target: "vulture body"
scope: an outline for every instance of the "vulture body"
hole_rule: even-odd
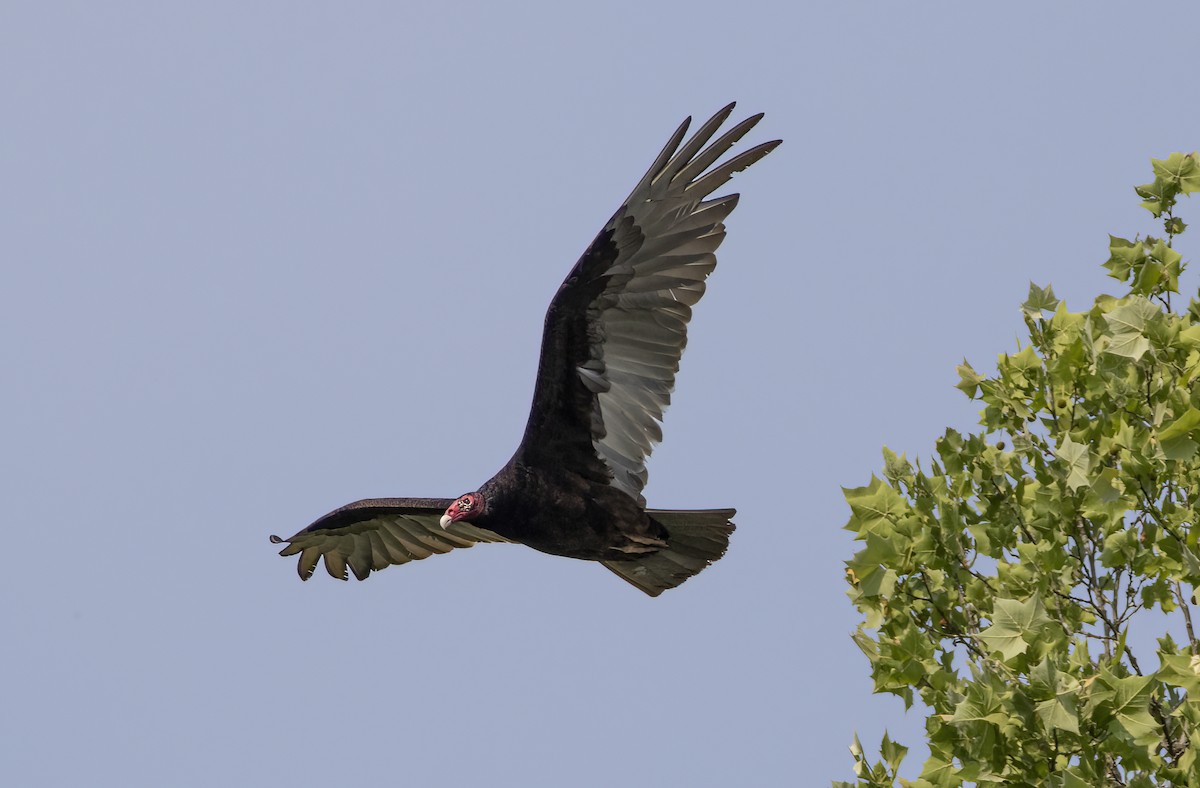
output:
[[[660,423],[674,386],[692,307],[701,297],[725,233],[723,222],[737,204],[738,194],[708,199],[715,190],[775,148],[780,141],[766,142],[719,163],[720,158],[763,117],[752,116],[713,139],[735,107],[730,103],[683,142],[691,119],[684,120],[638,184],[568,274],[547,310],[533,404],[522,441],[507,464],[476,491],[453,499],[367,499],[335,510],[286,540],[272,535],[272,542],[287,543],[279,555],[297,555],[300,578],[308,579],[322,557],[329,575],[346,580],[348,568],[360,581],[374,571],[482,542],[515,542],[551,554],[599,562],[651,596],[678,585],[724,555],[733,526],[733,510],[647,510],[642,490],[648,478],[644,462],[661,436]]]

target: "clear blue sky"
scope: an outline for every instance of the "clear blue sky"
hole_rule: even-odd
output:
[[[401,784],[426,786],[819,785],[851,775],[846,748],[855,729],[871,744],[885,728],[915,744],[922,719],[871,693],[866,662],[853,645],[841,563],[852,551],[839,487],[861,485],[880,464],[879,446],[926,456],[944,426],[969,427],[975,408],[952,387],[964,355],[984,369],[1015,341],[1028,280],[1049,281],[1074,309],[1117,285],[1101,276],[1107,235],[1151,230],[1129,187],[1149,179],[1149,157],[1199,147],[1200,108],[1188,93],[1195,64],[1169,33],[1196,25],[1194,5],[1055,4],[681,3],[515,4],[511,3],[6,3],[0,11],[0,258],[4,262],[0,338],[5,571],[0,576],[6,687],[0,709],[0,756],[8,784],[24,786]],[[268,541],[352,499],[384,495],[452,496],[474,488],[506,461],[520,436],[531,395],[543,311],[565,272],[686,114],[707,115],[734,98],[741,113],[768,112],[753,141],[783,137],[786,145],[732,183],[744,195],[696,318],[646,495],[656,507],[738,507],[738,529],[728,556],[681,589],[650,600],[601,568],[510,546],[482,547],[343,584],[321,575],[304,585]]]

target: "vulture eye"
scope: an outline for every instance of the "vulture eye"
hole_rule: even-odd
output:
[[[473,499],[469,496],[462,497],[459,502],[459,507],[460,511],[469,511],[473,508],[474,503]]]

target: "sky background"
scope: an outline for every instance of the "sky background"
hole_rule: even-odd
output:
[[[1018,307],[1032,278],[1080,309],[1120,285],[1102,276],[1108,238],[1155,229],[1130,187],[1151,180],[1149,158],[1199,147],[1200,107],[1189,94],[1194,63],[1174,35],[1197,24],[1195,6],[1118,4],[616,3],[0,3],[0,413],[0,491],[4,504],[0,615],[6,683],[0,708],[0,761],[10,785],[307,785],[353,783],[455,786],[821,785],[851,776],[847,747],[855,730],[871,748],[885,729],[917,746],[924,719],[890,696],[872,696],[867,663],[848,637],[858,619],[845,598],[842,562],[853,553],[840,486],[861,486],[881,464],[880,446],[927,457],[944,427],[971,428],[977,408],[952,386],[963,356],[987,371],[1023,330]],[[687,114],[703,119],[733,98],[739,115],[767,112],[750,143],[783,137],[785,145],[732,183],[743,196],[696,319],[646,493],[652,507],[738,507],[737,528],[728,556],[680,589],[648,599],[602,568],[511,546],[486,546],[389,570],[362,583],[299,579],[266,536],[291,534],[330,509],[364,496],[455,496],[482,483],[511,456],[528,414],[544,310],[563,276]]]

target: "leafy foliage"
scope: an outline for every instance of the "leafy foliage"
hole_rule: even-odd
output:
[[[1106,269],[1129,289],[1123,297],[1100,296],[1086,312],[1071,312],[1049,288],[1032,285],[1022,311],[1029,342],[1015,353],[1000,355],[995,375],[983,376],[964,360],[957,387],[982,404],[980,432],[965,435],[948,428],[927,463],[913,463],[885,448],[883,478],[844,492],[852,513],[847,528],[863,546],[846,565],[851,600],[865,618],[853,637],[869,660],[876,689],[929,707],[926,727],[930,756],[917,780],[904,780],[896,773],[907,750],[884,736],[880,761],[871,764],[856,737],[852,747],[857,781],[834,786],[1077,786],[1200,785],[1200,649],[1190,615],[1200,577],[1200,302],[1177,312],[1171,305],[1184,265],[1172,242],[1187,227],[1174,213],[1178,196],[1200,190],[1200,161],[1194,153],[1153,160],[1155,180],[1136,189],[1146,208],[1163,222],[1164,238],[1111,238]],[[1151,611],[1161,611],[1181,639],[1142,637]]]

